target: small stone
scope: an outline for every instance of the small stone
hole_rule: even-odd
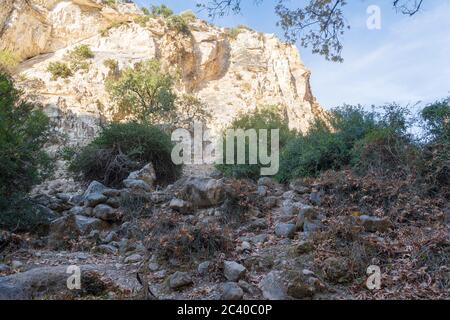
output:
[[[293,224],[289,224],[282,223],[275,225],[275,234],[280,237],[291,238],[293,238],[295,234],[296,228],[297,227]]]
[[[230,281],[236,282],[237,281],[244,277],[246,273],[246,268],[242,265],[236,262],[232,261],[225,261],[224,264],[224,274],[226,278]]]
[[[251,250],[251,244],[249,242],[245,241],[244,240],[241,244],[242,251],[247,251]]]
[[[222,292],[221,299],[224,300],[241,300],[243,297],[244,292],[243,291],[241,287],[239,287],[239,285],[234,282],[228,282],[222,285]]]
[[[268,191],[268,188],[265,186],[258,186],[257,191],[258,196],[259,196],[263,197],[267,195]]]
[[[269,188],[273,188],[275,185],[275,183],[273,179],[268,177],[260,177],[258,181],[258,186],[264,186]]]
[[[268,235],[266,234],[262,234],[254,236],[249,239],[252,243],[258,244],[259,243],[263,243],[267,241],[268,239]]]
[[[109,198],[106,202],[106,204],[114,208],[119,208],[121,204],[120,198],[116,198],[118,197],[114,198]]]
[[[140,254],[133,254],[125,258],[124,263],[126,263],[128,264],[140,262],[143,258]]]
[[[175,198],[171,200],[169,206],[170,208],[183,214],[184,214],[188,213],[192,211],[192,205],[190,202],[182,200],[182,199]]]
[[[154,262],[150,262],[152,263],[149,263],[149,270],[153,272],[155,272],[159,270],[160,268],[159,264]]]
[[[320,206],[322,202],[324,194],[324,191],[322,190],[320,191],[315,191],[311,192],[310,197],[310,201],[315,205]]]
[[[200,275],[206,275],[208,273],[211,262],[209,261],[205,261],[201,263],[198,266],[197,270]]]
[[[103,190],[102,194],[106,196],[107,197],[119,197],[120,195],[120,190],[112,189],[108,188],[108,189]]]
[[[308,240],[303,240],[296,244],[293,249],[295,254],[301,255],[306,254],[312,251],[314,247],[313,246],[312,242]]]
[[[191,276],[186,272],[182,272],[178,271],[176,272],[170,276],[169,281],[169,287],[174,290],[180,289],[193,283]]]

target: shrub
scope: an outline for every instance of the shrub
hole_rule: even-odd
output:
[[[196,21],[197,17],[196,16],[192,10],[188,10],[179,14],[185,21],[189,23],[192,22]]]
[[[23,100],[21,92],[15,89],[11,80],[4,74],[0,74],[0,151],[0,194],[4,196],[9,196],[17,192],[26,192],[35,184],[41,181],[48,168],[49,162],[47,154],[43,150],[43,146],[48,141],[49,125],[49,118],[33,104]]]
[[[94,57],[94,53],[93,53],[88,45],[80,45],[76,47],[71,51],[66,54],[66,56],[69,60],[71,69],[75,71],[81,70],[85,70],[85,71],[89,69],[89,65],[87,61],[85,61]]]
[[[228,37],[234,40],[236,40],[238,37],[241,32],[242,34],[242,29],[238,28],[232,28],[228,30]]]
[[[134,19],[134,22],[138,24],[142,27],[146,27],[147,23],[150,21],[150,17],[145,15],[146,16],[139,16]]]
[[[145,122],[156,123],[164,121],[175,109],[175,104],[176,96],[172,90],[173,80],[171,76],[161,70],[161,64],[156,60],[150,60],[140,64],[134,69],[129,67],[124,69],[121,74],[117,79],[111,78],[107,80],[106,88],[116,103],[116,108],[114,118],[118,120],[126,116],[130,116],[132,120],[137,120],[141,122]]]
[[[140,169],[150,161],[154,166],[159,183],[166,183],[174,181],[179,175],[181,171],[181,167],[174,165],[171,159],[172,143],[169,136],[156,127],[147,124],[129,123],[112,123],[103,129],[98,137],[92,142],[81,150],[70,163],[70,170],[81,175],[86,181],[96,180],[101,181],[106,185],[115,187],[120,186],[122,181],[128,176],[130,172]]]
[[[67,64],[60,62],[50,62],[47,68],[47,71],[51,73],[52,77],[51,76],[51,80],[55,81],[59,78],[61,78],[65,79],[69,77],[73,74],[71,70],[67,65]]]
[[[448,142],[450,139],[450,97],[440,101],[436,101],[436,102],[426,106],[421,112],[421,117],[424,123],[424,129],[428,139],[433,142],[439,141],[444,142]]]
[[[180,33],[184,35],[190,35],[191,33],[189,26],[185,19],[181,16],[179,15],[175,15],[168,18],[168,26],[170,29],[175,30]]]
[[[279,129],[279,147],[282,148],[287,144],[288,140],[295,136],[295,132],[291,131],[288,126],[287,121],[278,111],[275,106],[269,106],[267,107],[263,107],[250,114],[244,114],[240,115],[233,121],[229,127],[229,129],[241,129],[246,130],[251,129],[255,129],[257,133],[257,137],[259,140],[259,129],[268,129],[268,150],[270,150],[271,137],[270,132],[271,129]],[[258,164],[249,164],[249,139],[246,138],[246,148],[245,153],[246,159],[246,164],[237,164],[237,149],[236,138],[235,141],[235,164],[225,164],[217,165],[217,169],[224,173],[227,176],[231,176],[239,178],[244,178],[242,177],[257,179],[260,175],[260,171],[263,166],[258,158]],[[226,137],[224,132],[223,140],[224,150],[226,150]],[[224,164],[225,162],[225,152],[224,153]]]
[[[33,185],[38,183],[49,174],[51,168],[49,157],[43,150],[44,144],[48,141],[49,125],[49,119],[42,111],[38,110],[37,106],[23,100],[21,92],[15,89],[12,81],[7,75],[0,73],[0,194],[0,227],[22,230],[28,227],[32,229],[40,220],[36,209],[25,199],[25,195]]]
[[[317,176],[322,171],[330,169],[337,169],[342,167],[342,165],[347,163],[349,158],[349,150],[341,138],[337,135],[333,133],[329,127],[322,122],[318,121],[312,126],[307,135],[299,137],[290,141],[282,151],[280,157],[280,170],[277,176],[278,180],[285,182],[297,177]]]
[[[15,69],[19,62],[19,58],[12,52],[9,50],[0,50],[0,72],[5,72],[10,73]]]
[[[316,176],[326,170],[336,170],[352,165],[362,174],[371,168],[384,171],[392,169],[395,165],[409,157],[414,151],[411,137],[406,133],[409,127],[407,110],[395,104],[391,104],[382,107],[380,113],[374,110],[366,111],[360,106],[345,105],[332,111],[330,125],[325,124],[319,120],[314,123],[307,134],[292,141],[281,153],[279,180],[286,181],[299,177]],[[393,153],[390,159],[387,153],[390,149]],[[396,150],[391,150],[394,146]]]
[[[176,108],[174,111],[170,120],[172,127],[181,128],[191,129],[195,120],[202,123],[207,123],[211,119],[212,115],[208,110],[206,105],[202,101],[196,97],[188,94],[184,94],[184,95],[177,99]]]
[[[165,5],[163,4],[159,6],[156,6],[152,5],[151,10],[151,15],[156,17],[160,16],[166,18],[167,18],[173,15],[173,11]]]
[[[141,7],[141,9],[144,15],[148,16],[152,15],[151,14],[149,9],[145,7]]]

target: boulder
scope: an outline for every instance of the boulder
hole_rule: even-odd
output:
[[[53,294],[59,294],[66,295],[72,293],[67,287],[67,280],[70,275],[67,271],[67,266],[57,266],[55,267],[41,267],[32,269],[28,271],[7,276],[0,278],[0,300],[23,300],[40,299]],[[86,276],[97,274],[94,266],[79,266],[84,277],[88,283],[89,279]]]
[[[193,283],[191,276],[187,272],[183,272],[177,271],[169,277],[169,287],[173,290],[177,290],[187,286]]]
[[[152,189],[152,187],[144,181],[143,180],[127,179],[123,181],[124,186],[127,188],[137,191],[141,191],[150,192]]]
[[[230,281],[236,282],[245,276],[247,270],[244,266],[236,262],[232,261],[224,261],[224,274],[226,278]]]
[[[100,194],[106,189],[107,189],[104,185],[99,182],[95,181],[92,181],[84,193],[82,199],[84,200],[90,195],[94,193],[100,193]]]
[[[100,219],[104,221],[118,221],[119,219],[117,212],[113,208],[108,205],[104,204],[99,204],[94,208],[93,213],[95,217]]]
[[[184,200],[192,203],[194,207],[203,208],[220,205],[224,201],[226,197],[226,192],[224,183],[220,180],[218,180],[206,177],[189,177],[179,181],[176,187],[179,188],[179,197]]]
[[[309,275],[306,275],[301,272],[293,270],[285,270],[281,271],[272,271],[265,276],[261,281],[259,285],[264,297],[269,300],[279,300],[302,299],[312,298],[316,292],[317,288],[316,287],[317,279]]]
[[[224,300],[242,300],[243,296],[244,293],[242,289],[237,283],[233,282],[228,282],[222,285],[222,292],[221,299]]]
[[[91,207],[93,208],[97,206],[99,204],[105,203],[106,202],[108,198],[104,195],[101,193],[90,193],[85,199],[85,204],[87,207]]]
[[[53,221],[50,226],[49,233],[49,245],[56,248],[66,243],[68,239],[75,239],[80,236],[87,235],[91,232],[95,230],[103,230],[109,227],[108,225],[100,219],[87,217],[85,216],[69,214]]]
[[[295,224],[292,224],[280,223],[275,226],[275,234],[279,237],[289,238],[293,238],[295,234],[296,228]]]
[[[133,254],[129,256],[124,259],[124,262],[128,264],[135,263],[142,261],[143,257],[139,254],[135,253],[137,254]]]

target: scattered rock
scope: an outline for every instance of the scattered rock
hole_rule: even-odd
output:
[[[243,297],[244,293],[240,286],[234,282],[228,282],[222,285],[222,292],[221,299],[224,300],[241,300]]]
[[[262,292],[264,298],[270,300],[285,300],[288,298],[287,293],[287,289],[283,279],[281,271],[270,271],[267,275],[263,277],[259,285]]]
[[[170,276],[169,281],[169,287],[174,290],[178,290],[179,289],[187,286],[193,283],[191,276],[186,272],[182,272],[178,271],[176,272]]]
[[[104,185],[99,182],[95,181],[92,181],[84,193],[82,198],[84,199],[82,200],[86,200],[89,195],[96,193],[100,193],[100,194],[106,189],[107,189]]]
[[[149,267],[148,265],[150,271],[155,272],[159,270],[160,268],[159,264],[155,262],[153,262],[149,263]]]
[[[306,240],[302,240],[292,248],[292,250],[295,255],[301,255],[310,253],[314,248],[312,241]]]
[[[263,197],[267,195],[268,191],[268,188],[265,186],[258,186],[257,191],[258,196],[259,196]]]
[[[246,273],[246,268],[242,265],[236,262],[232,261],[225,261],[224,264],[224,274],[226,278],[230,281],[236,282],[237,281],[244,277]]]
[[[289,186],[291,190],[292,190],[300,194],[305,194],[309,192],[310,192],[310,188],[304,185],[304,183],[302,179],[297,179],[293,181],[292,181]]]
[[[0,264],[0,273],[7,272],[9,272],[11,270],[9,266],[5,264]]]
[[[295,234],[296,228],[295,224],[292,224],[280,223],[275,226],[275,234],[280,237],[291,238],[293,238]]]
[[[275,187],[276,183],[275,182],[272,178],[268,177],[262,177],[258,179],[258,186],[264,186],[270,188],[271,188]]]

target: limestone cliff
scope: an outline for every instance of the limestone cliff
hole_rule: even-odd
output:
[[[158,58],[168,67],[176,66],[182,75],[176,91],[194,94],[207,104],[213,115],[211,126],[217,129],[223,128],[239,111],[251,111],[261,105],[281,105],[284,109],[291,127],[304,131],[315,117],[324,117],[325,113],[318,104],[312,94],[309,83],[310,72],[303,64],[295,47],[283,43],[273,35],[260,33],[242,28],[237,34],[231,35],[229,30],[217,27],[196,18],[188,23],[192,34],[186,35],[170,29],[165,19],[150,19],[144,23],[135,19],[144,14],[132,3],[123,1],[112,6],[104,4],[102,0],[0,0],[0,49],[7,49],[16,53],[23,62],[19,66],[16,77],[24,89],[45,106],[47,111],[55,121],[58,129],[66,134],[72,143],[85,142],[94,136],[100,121],[106,121],[111,117],[108,112],[111,102],[103,86],[109,70],[104,64],[105,59],[116,59],[120,68],[153,58]],[[64,60],[67,52],[80,43],[89,45],[95,56],[90,62],[88,71],[79,71],[67,79],[52,80],[47,68],[50,62]]]

